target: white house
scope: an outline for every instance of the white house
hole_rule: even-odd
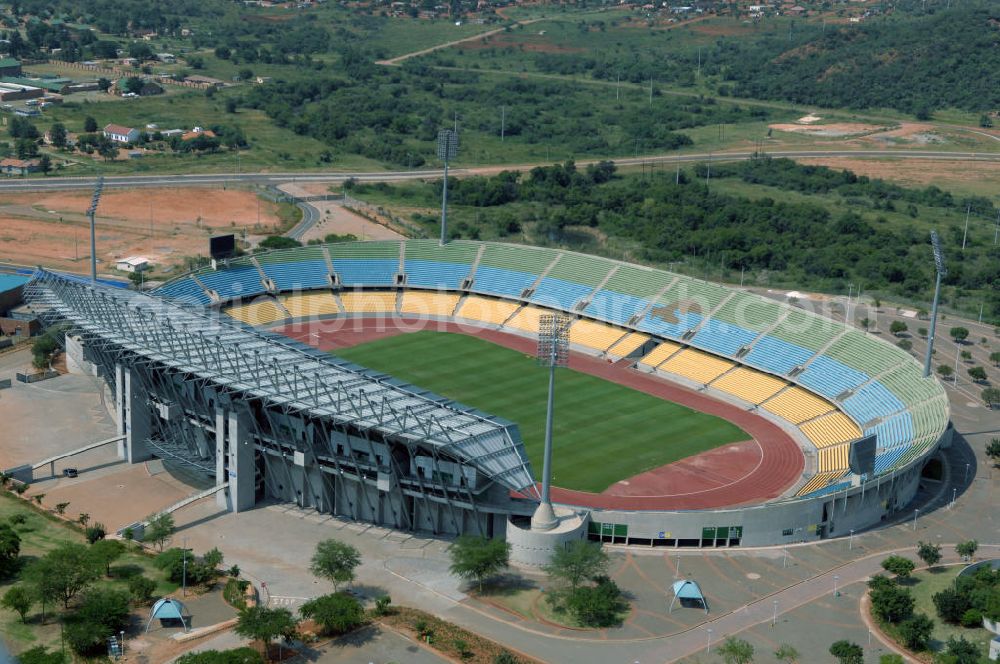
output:
[[[149,262],[147,258],[142,256],[133,256],[117,260],[115,265],[118,270],[131,273],[146,271],[149,267]]]
[[[120,143],[133,143],[139,139],[140,134],[137,129],[114,124],[107,124],[103,130],[103,135],[113,141]]]

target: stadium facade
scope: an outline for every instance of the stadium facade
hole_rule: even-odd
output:
[[[262,328],[296,321],[394,314],[472,322],[530,337],[538,314],[555,311],[573,317],[573,350],[616,360],[743,407],[780,425],[801,444],[807,472],[779,498],[765,503],[699,510],[601,509],[570,504],[596,540],[672,546],[767,545],[821,539],[873,526],[903,511],[918,491],[922,468],[939,447],[950,443],[947,398],[936,378],[922,379],[920,367],[908,354],[879,339],[791,305],[660,270],[559,250],[481,242],[438,243],[411,240],[313,246],[240,258],[175,279],[151,295],[117,291],[40,271],[27,289],[26,297],[45,311],[44,321],[80,338],[83,355],[113,389],[125,440],[121,454],[135,463],[154,455],[190,463],[229,485],[218,500],[232,510],[245,510],[265,496],[397,529],[514,537],[537,504],[534,478],[516,425],[314,350]],[[876,441],[868,465],[858,466],[852,447],[865,437]]]

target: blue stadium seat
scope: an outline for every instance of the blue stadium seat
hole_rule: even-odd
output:
[[[460,288],[463,280],[468,276],[470,269],[468,264],[421,260],[405,260],[405,270],[407,277],[407,285],[439,289],[449,289],[456,290]]]
[[[840,482],[826,486],[798,497],[804,499],[835,493],[851,486],[851,481],[846,482]]]
[[[803,364],[814,355],[814,351],[784,341],[771,336],[765,335],[757,341],[743,360],[750,364],[779,375],[785,375],[795,367]]]
[[[867,381],[870,377],[864,373],[851,368],[837,361],[822,355],[815,358],[809,365],[803,373],[799,374],[796,378],[801,384],[825,396],[832,398]]]
[[[590,294],[593,288],[588,286],[578,284],[550,277],[544,277],[531,298],[532,302],[542,306],[557,307],[568,310],[572,310],[574,304]]]
[[[864,423],[880,417],[885,417],[902,410],[906,407],[892,392],[876,381],[862,387],[853,395],[844,401],[842,405],[845,411],[858,422]]]
[[[758,333],[721,321],[708,319],[691,340],[692,344],[711,351],[727,356],[734,356],[739,349],[750,344],[757,337]]]
[[[164,285],[158,289],[157,293],[177,301],[206,305],[210,303],[211,299],[192,277],[185,277]]]
[[[320,288],[329,286],[327,264],[321,260],[306,260],[297,262],[269,263],[262,264],[262,268],[266,275],[273,280],[280,291]]]
[[[646,314],[637,326],[640,330],[656,334],[679,338],[687,331],[697,326],[702,320],[701,315],[691,312],[681,313],[679,309],[673,309],[673,316],[676,321],[670,321],[655,315],[651,312]]]
[[[197,275],[199,279],[207,287],[216,292],[224,300],[240,297],[254,296],[265,292],[258,270],[253,265],[205,273]]]
[[[491,294],[502,295],[519,298],[524,290],[532,286],[539,276],[534,274],[480,265],[476,271],[472,288],[473,291]]]
[[[595,293],[590,303],[584,310],[587,314],[613,322],[621,324],[625,324],[634,316],[645,309],[649,304],[648,300],[614,291],[602,290]]]
[[[388,259],[333,259],[334,268],[340,279],[340,284],[348,286],[390,286],[395,285],[395,276],[398,270],[398,260]]]
[[[865,430],[866,435],[876,434],[877,438],[877,447],[882,448],[888,448],[903,444],[910,444],[914,438],[914,432],[913,419],[911,413],[907,411],[887,419],[874,426]]]

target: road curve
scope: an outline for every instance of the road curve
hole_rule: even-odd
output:
[[[359,172],[316,172],[165,175],[128,175],[104,176],[104,188],[174,187],[209,186],[238,183],[260,185],[273,185],[290,182],[341,183],[350,179],[361,182],[381,182],[415,180],[442,177],[442,169]],[[942,160],[972,162],[1000,162],[1000,153],[928,151],[882,149],[884,150],[811,150],[766,152],[767,156],[777,158],[843,158],[923,160]],[[649,164],[676,164],[698,162],[727,162],[745,160],[755,155],[751,151],[655,155],[612,159],[619,167]],[[93,188],[95,177],[49,177],[0,180],[0,191],[36,191]],[[513,164],[449,169],[449,174],[456,177],[494,174],[502,170],[527,170],[550,162],[526,164]],[[599,159],[576,161],[579,166],[597,163]]]

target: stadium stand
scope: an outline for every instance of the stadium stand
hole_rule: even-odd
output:
[[[532,295],[532,301],[544,306],[559,308],[569,311],[573,310],[575,304],[590,294],[593,289],[587,286],[576,284],[547,276],[543,278]]]
[[[757,332],[764,332],[771,328],[786,310],[780,303],[751,294],[737,291],[734,296],[724,304],[712,315],[713,319],[721,321],[749,330]]]
[[[339,314],[340,310],[332,294],[328,292],[287,295],[279,297],[280,302],[293,318],[308,318],[322,316],[330,316]]]
[[[786,375],[797,366],[804,364],[815,355],[815,351],[807,349],[769,335],[759,337],[748,354],[743,358],[744,362],[779,375]]]
[[[762,402],[761,407],[795,424],[799,424],[829,412],[833,410],[833,406],[828,402],[797,386],[793,386]]]
[[[248,325],[255,326],[268,325],[286,318],[286,313],[277,302],[272,299],[268,298],[246,304],[235,305],[227,309],[226,313],[232,317]]]
[[[400,309],[402,313],[424,316],[451,317],[460,298],[459,294],[449,293],[431,293],[419,291],[407,291],[403,293]]]
[[[680,345],[668,341],[664,341],[639,360],[639,364],[643,364],[652,367],[656,367],[672,355],[681,349]]]
[[[354,250],[352,244],[329,245],[328,249],[336,272],[341,284],[353,286],[390,286],[395,284],[395,276],[399,270],[399,261],[400,243],[397,241],[364,242]]]
[[[696,350],[688,348],[673,356],[659,366],[658,370],[673,373],[690,379],[703,384],[707,384],[722,374],[735,366],[733,362]]]
[[[517,314],[506,323],[506,327],[510,327],[521,330],[528,333],[537,334],[539,329],[541,315],[552,314],[551,310],[529,305],[524,307],[517,312]]]
[[[874,376],[885,372],[909,360],[909,355],[900,349],[882,342],[859,331],[852,330],[847,334],[843,335],[825,351],[824,355],[840,362],[845,365]]]
[[[602,352],[614,345],[626,335],[626,331],[604,324],[584,319],[580,319],[573,322],[569,330],[571,343],[583,346]]]
[[[900,445],[884,451],[877,455],[873,470],[873,475],[878,475],[884,473],[895,465],[903,456],[909,448],[909,445]]]
[[[671,274],[628,265],[621,265],[602,288],[594,294],[590,303],[584,310],[587,314],[613,322],[624,324],[647,308],[651,300],[677,278]]]
[[[559,259],[538,285],[531,299],[538,304],[560,307],[567,310],[572,310],[575,304],[589,295],[607,276],[614,266],[612,261],[578,254],[562,253]]]
[[[502,325],[521,306],[517,303],[476,296],[468,296],[461,304],[456,316],[489,324]]]
[[[852,482],[829,483],[841,478],[843,474],[840,470],[835,472],[818,475],[797,495],[801,498],[812,498],[824,495],[835,493],[850,487]],[[819,486],[814,490],[805,491],[813,486]]]
[[[870,427],[865,430],[866,435],[876,434],[877,448],[887,448],[907,444],[914,439],[914,432],[913,415],[909,412],[903,412],[881,422],[874,427]]]
[[[626,357],[634,352],[650,340],[649,336],[641,333],[631,332],[607,350],[608,354],[617,357]]]
[[[856,422],[865,423],[885,417],[902,410],[906,407],[891,391],[878,382],[870,382],[857,390],[853,395],[842,402],[841,406]]]
[[[787,386],[786,382],[769,375],[744,367],[739,367],[723,375],[711,383],[711,387],[733,395],[750,403],[759,404]]]
[[[468,277],[479,249],[479,244],[456,241],[442,246],[437,240],[407,240],[404,249],[404,267],[407,277],[406,282],[408,286],[414,286],[438,289],[459,290],[464,279]]]
[[[713,319],[708,319],[691,339],[691,343],[707,350],[724,355],[735,355],[742,348],[750,344],[758,336],[758,332],[750,331],[726,322]]]
[[[870,378],[867,374],[855,370],[835,360],[829,358],[824,355],[819,355],[814,358],[803,372],[796,377],[797,382],[824,396],[834,398],[841,394],[866,382]]]
[[[933,377],[923,378],[919,367],[908,363],[879,378],[879,382],[891,391],[907,404],[915,404],[939,395],[939,385]]]
[[[533,285],[544,270],[555,260],[556,254],[554,250],[505,245],[487,244],[474,277],[474,281],[471,290],[478,292],[519,298],[524,291]]]
[[[327,262],[321,246],[308,246],[299,248],[262,253],[256,256],[262,270],[275,284],[279,291],[320,288],[329,286]]]
[[[256,267],[249,265],[244,265],[223,270],[205,272],[198,275],[198,279],[208,288],[216,292],[223,301],[239,297],[247,297],[263,293],[264,289],[259,272]]]
[[[394,313],[396,309],[396,292],[348,291],[340,295],[346,313]]]
[[[647,313],[639,323],[637,327],[641,330],[668,337],[680,338],[688,331],[698,326],[702,319],[700,314],[687,310],[682,310],[678,307],[679,303],[675,301],[668,304],[661,300]]]
[[[788,315],[768,334],[778,339],[814,351],[819,351],[845,330],[843,326],[829,319],[805,312],[799,309],[788,308]]]
[[[848,470],[849,449],[850,445],[843,445],[830,446],[819,450],[818,455],[818,469],[820,473],[839,471],[842,473]]]
[[[179,279],[174,280],[163,286],[158,289],[158,294],[177,301],[203,305],[208,305],[211,301],[209,296],[193,278],[188,275]]]
[[[801,424],[800,428],[818,449],[860,438],[861,433],[857,426],[847,417],[841,413],[836,411]]]

